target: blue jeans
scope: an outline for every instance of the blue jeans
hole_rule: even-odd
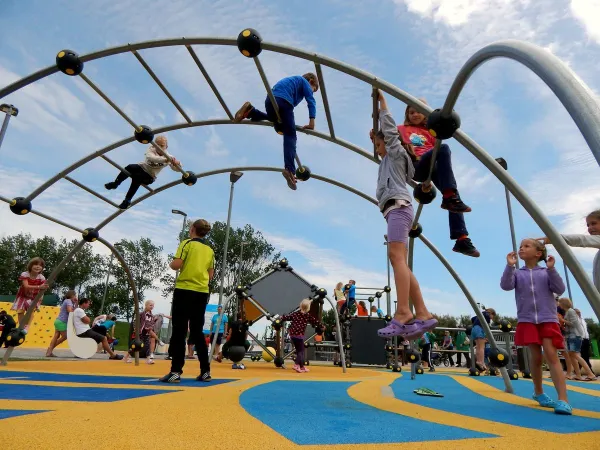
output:
[[[438,152],[432,176],[432,181],[441,194],[447,189],[452,189],[457,190],[457,186],[452,167],[450,149],[447,144],[442,144]],[[457,239],[463,235],[468,235],[463,213],[455,213],[449,212],[449,217],[450,239]],[[420,182],[425,181],[429,174],[433,149],[422,155],[419,160],[415,163],[415,171],[414,180]]]
[[[570,352],[581,352],[582,340],[582,338],[578,336],[574,337],[568,337],[566,340],[567,346],[567,350]]]
[[[287,101],[279,97],[275,97],[278,106],[281,123],[281,127],[283,134],[284,160],[284,167],[295,174],[295,160],[297,139],[294,112],[294,107]],[[248,117],[253,121],[269,121],[275,123],[277,122],[277,115],[273,106],[268,96],[265,101],[265,108],[266,114],[260,111],[255,108],[250,112]]]

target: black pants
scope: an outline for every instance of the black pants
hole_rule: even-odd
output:
[[[455,364],[454,361],[453,357],[453,353],[449,352],[447,352],[447,356],[450,363],[450,366],[452,366]],[[453,346],[449,346],[446,350],[450,350],[450,351],[454,349],[454,347]]]
[[[589,358],[590,354],[590,340],[588,339],[583,339],[582,341],[581,352],[581,356],[588,365],[594,374]]]
[[[430,367],[432,366],[431,361],[431,343],[427,343],[423,345],[421,358],[423,362],[427,362]]]
[[[126,199],[131,200],[141,185],[148,185],[154,183],[154,178],[144,170],[140,165],[136,164],[129,164],[125,168],[131,176],[131,185],[126,195]],[[116,184],[119,185],[129,177],[125,172],[120,172],[115,181]]]
[[[465,358],[466,362],[466,367],[470,367],[471,366],[471,362],[470,358],[469,353],[464,353]],[[463,352],[458,352],[457,355],[457,363],[460,367],[461,364]]]
[[[305,350],[304,339],[299,337],[291,337],[291,340],[294,346],[296,354],[295,363],[301,367],[304,367],[304,356]]]
[[[173,295],[172,311],[172,335],[170,343],[170,352],[172,359],[171,372],[183,373],[183,367],[185,363],[185,347],[188,324],[189,322],[190,336],[190,340],[195,344],[198,358],[200,363],[201,373],[209,372],[210,368],[208,356],[208,350],[205,339],[203,337],[203,327],[205,320],[205,312],[209,297],[209,293],[204,293],[176,288]]]

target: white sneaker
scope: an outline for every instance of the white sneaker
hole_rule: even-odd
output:
[[[456,366],[457,368],[462,366],[459,365],[461,364],[455,364],[455,368]]]
[[[154,357],[154,353],[152,353],[148,356],[150,357],[148,358],[153,360],[155,356]]]
[[[155,364],[155,363],[154,359],[148,358],[146,359],[146,363],[150,365]]]
[[[159,340],[158,345],[160,346],[162,346],[167,345],[165,343]]]
[[[132,358],[129,354],[125,360],[126,363],[130,363],[132,362]]]

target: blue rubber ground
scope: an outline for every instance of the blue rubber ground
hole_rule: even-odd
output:
[[[600,398],[569,390],[568,393],[569,402],[573,408],[575,408],[589,411],[600,412]],[[516,395],[529,399],[533,396],[533,385],[531,382],[518,380],[512,382],[513,388]],[[501,378],[489,377],[479,377],[478,380],[484,382],[489,385],[499,389],[504,390],[504,384]],[[556,400],[557,396],[556,391],[553,386],[544,385],[544,390],[552,399]]]
[[[0,384],[0,398],[14,400],[37,400],[68,401],[101,402],[110,402],[163,394],[178,392],[177,390],[130,389],[114,388],[78,387],[64,387],[52,386]]]
[[[558,416],[550,409],[544,411],[511,404],[487,398],[476,393],[463,386],[453,379],[445,376],[432,376],[425,378],[420,378],[417,383],[400,378],[391,385],[396,398],[413,403],[455,413],[513,425],[559,433],[571,433],[589,431],[596,431],[600,429],[600,420],[573,416]],[[415,395],[412,391],[419,387],[424,387],[432,389],[444,395],[443,398],[428,397]],[[516,391],[520,389],[527,390],[530,399],[532,384],[524,381],[519,385],[518,381],[513,383]],[[478,380],[489,380],[490,384],[496,386],[503,386],[502,378],[488,377],[479,377]]]
[[[275,381],[254,387],[242,393],[240,397],[240,404],[247,412],[277,432],[299,445],[356,444],[410,442],[419,442],[437,440],[449,440],[473,438],[496,437],[493,435],[437,424],[380,410],[359,402],[348,396],[347,389],[355,383],[341,382]]]
[[[572,381],[568,380],[566,381],[568,386],[572,386],[584,388],[592,390],[596,390],[600,391],[600,383],[596,382],[586,382]],[[545,381],[547,381],[551,382],[553,380],[549,379],[545,379]]]
[[[0,371],[0,379],[5,378],[12,378],[16,377],[20,380],[78,383],[109,384],[124,384],[145,385],[149,386],[156,385],[163,385],[158,380],[150,377],[117,376],[95,375],[71,374],[34,372],[4,371]],[[182,378],[180,385],[187,387],[196,387],[200,388],[236,381],[235,379],[212,379],[210,383],[198,382],[193,378]]]
[[[6,410],[0,409],[0,420],[9,418],[31,414],[36,414],[41,413],[47,411],[41,410]]]

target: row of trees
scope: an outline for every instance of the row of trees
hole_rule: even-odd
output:
[[[96,252],[99,243],[85,245],[64,268],[49,291],[62,297],[67,290],[75,289],[80,297],[92,298],[91,314],[99,314],[102,301],[106,291],[103,312],[113,311],[129,322],[133,316],[134,306],[132,295],[125,272],[113,256],[105,256]],[[230,228],[227,266],[223,268],[222,259],[225,237],[226,223],[216,221],[206,240],[215,252],[215,276],[210,285],[211,292],[218,292],[221,272],[225,270],[224,293],[229,296],[238,282],[247,283],[256,278],[281,256],[261,233],[249,225],[239,228]],[[30,259],[37,256],[42,257],[46,264],[44,272],[46,278],[76,244],[77,240],[56,239],[48,236],[37,238],[22,233],[17,235],[7,236],[0,239],[0,294],[15,295],[20,285],[19,276],[25,270]],[[168,265],[174,254],[165,257],[162,246],[154,244],[150,238],[143,237],[136,241],[124,239],[115,244],[129,266],[136,285],[141,307],[149,290],[159,289],[166,298],[172,294],[174,287],[174,273]],[[188,238],[186,230],[178,239]],[[242,258],[241,253],[242,241],[244,245]]]

